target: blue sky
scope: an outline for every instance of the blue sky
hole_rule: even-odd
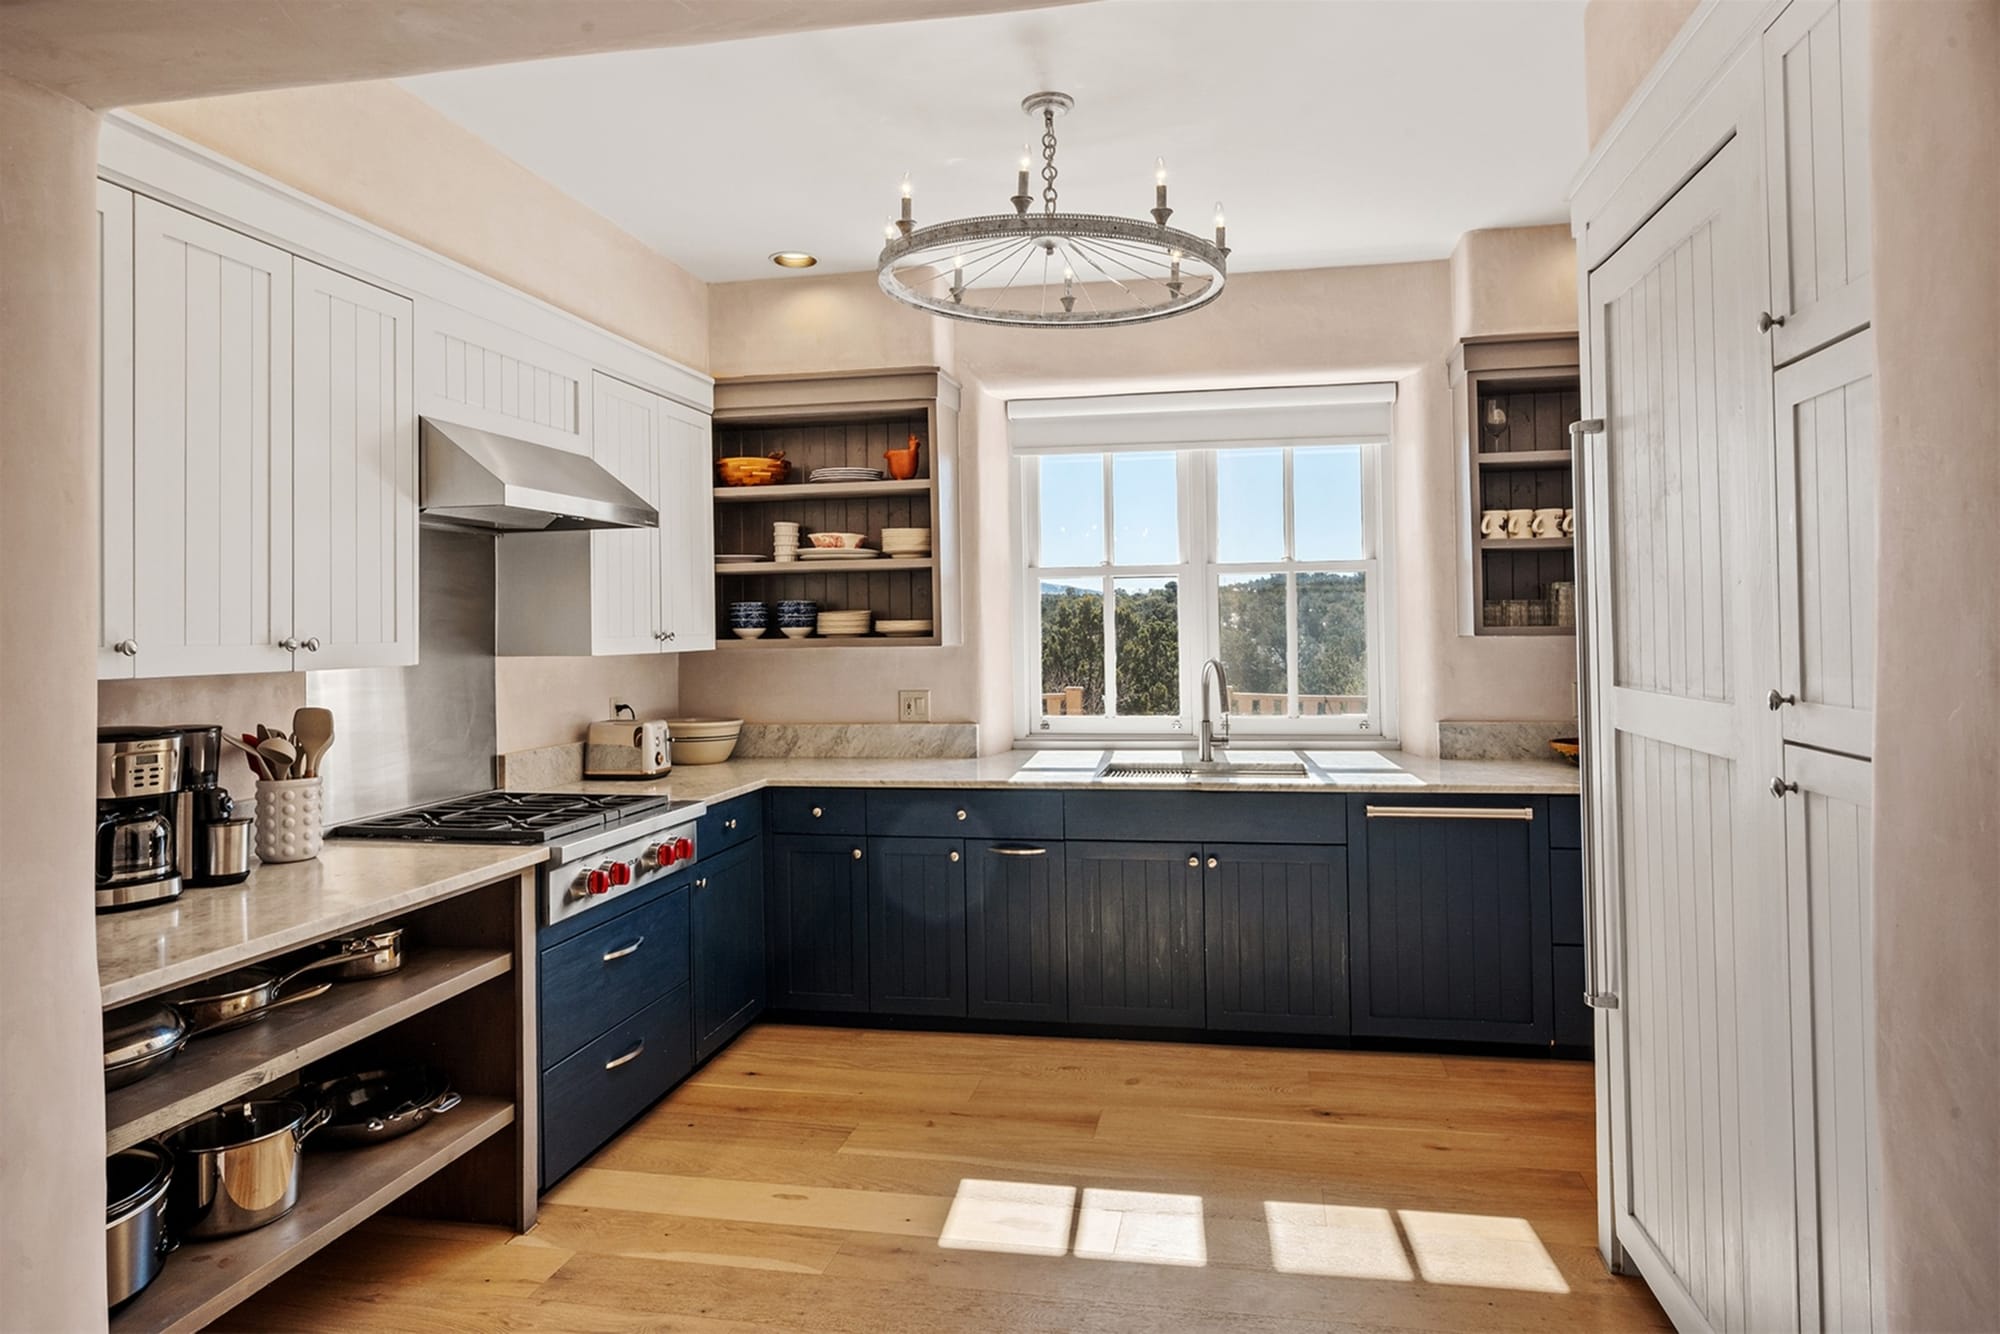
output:
[[[1041,566],[1094,566],[1111,554],[1118,564],[1174,564],[1180,559],[1173,454],[1121,454],[1113,460],[1114,554],[1104,551],[1102,459],[1096,455],[1048,455],[1041,459]],[[1351,446],[1295,450],[1294,477],[1296,494],[1295,541],[1299,560],[1358,560],[1362,555],[1360,450]],[[1238,450],[1219,453],[1217,464],[1218,558],[1225,562],[1275,561],[1283,558],[1282,457],[1279,450]]]

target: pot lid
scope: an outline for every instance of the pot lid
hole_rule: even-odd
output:
[[[172,1173],[172,1156],[161,1144],[150,1141],[129,1147],[109,1157],[106,1164],[107,1188],[106,1223],[111,1224],[137,1208],[167,1185]]]
[[[173,1007],[155,1000],[137,1002],[106,1012],[103,1017],[104,1033],[104,1061],[107,1068],[122,1066],[174,1048],[186,1036],[186,1022]]]

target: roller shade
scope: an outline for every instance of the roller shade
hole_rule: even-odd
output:
[[[1008,402],[1010,444],[1015,454],[1188,451],[1322,445],[1388,443],[1396,387],[1392,382],[1349,385],[1263,388],[1047,399],[1019,399]]]

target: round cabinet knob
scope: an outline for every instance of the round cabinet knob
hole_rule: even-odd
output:
[[[728,830],[735,830],[738,826],[738,822],[736,818],[730,818],[724,821],[724,827]]]
[[[1196,855],[1190,855],[1187,859],[1187,865],[1190,867],[1199,867],[1200,863],[1200,858]]]
[[[306,651],[315,653],[319,651],[321,646],[320,640],[316,637],[309,637],[303,641],[302,646]]]
[[[1774,688],[1768,692],[1767,699],[1768,708],[1774,712],[1787,705],[1795,705],[1799,702],[1796,694],[1781,693],[1778,689]]]
[[[695,879],[694,883],[697,888],[706,888],[709,880],[705,877]]]
[[[963,808],[956,810],[956,819],[964,822],[967,818],[967,811]]]
[[[680,837],[673,840],[673,853],[675,860],[684,860],[691,859],[694,855],[694,845],[691,839],[684,837]]]
[[[811,808],[811,814],[813,818],[821,818],[823,815],[823,808],[819,806],[815,806]]]
[[[852,859],[859,860],[863,858],[863,851],[859,848],[854,848],[851,853]]]
[[[955,863],[961,860],[961,853],[956,850],[952,850],[949,854],[949,860]]]
[[[1780,315],[1774,315],[1768,312],[1760,312],[1758,319],[1758,328],[1760,332],[1768,333],[1773,327],[1782,327],[1785,323],[1785,317]]]
[[[116,653],[129,657],[136,657],[138,652],[136,641],[128,638],[117,642],[113,647]]]
[[[1771,782],[1770,787],[1773,796],[1782,799],[1789,793],[1795,793],[1799,791],[1799,785],[1795,782],[1789,782],[1781,777],[1774,777]]]
[[[292,637],[288,637],[278,641],[276,646],[288,652],[297,652],[301,647],[300,641]]]
[[[664,632],[664,639],[669,642],[674,641],[677,637],[677,632],[671,631]]]
[[[1206,864],[1207,868],[1214,869],[1218,867],[1219,863],[1218,858],[1212,856],[1207,859]]]

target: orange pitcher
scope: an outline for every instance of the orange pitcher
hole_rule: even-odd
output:
[[[918,454],[920,442],[917,434],[913,433],[909,436],[907,446],[902,450],[892,449],[886,451],[884,456],[890,475],[897,480],[908,480],[915,476],[917,469]]]

